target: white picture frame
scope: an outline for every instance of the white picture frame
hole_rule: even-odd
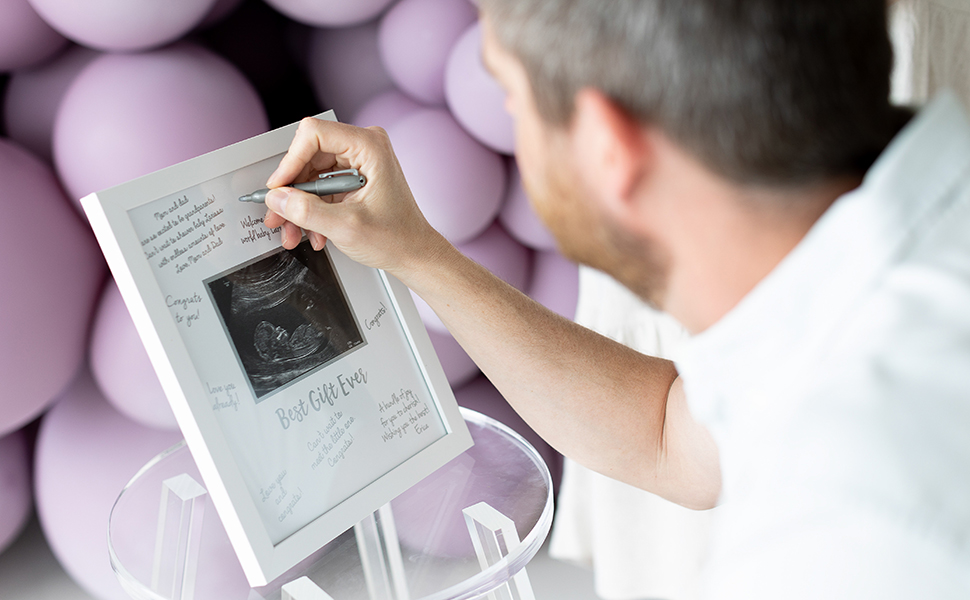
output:
[[[455,399],[407,288],[388,274],[356,264],[330,245],[316,253],[304,243],[292,252],[281,249],[279,229],[271,231],[262,224],[265,206],[237,200],[263,185],[287,149],[297,128],[295,123],[82,198],[82,204],[250,585],[264,586],[473,444]],[[317,117],[334,120],[332,111]]]

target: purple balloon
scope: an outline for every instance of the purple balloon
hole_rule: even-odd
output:
[[[509,192],[499,215],[499,220],[511,235],[521,243],[534,249],[551,251],[557,249],[557,243],[553,235],[546,227],[533,209],[523,186],[520,172],[514,161],[511,161]]]
[[[515,148],[514,120],[504,107],[506,94],[484,66],[481,57],[481,25],[476,23],[463,34],[453,49],[447,64],[445,78],[445,90],[448,106],[461,125],[476,139],[497,152],[513,155]]]
[[[264,132],[268,127],[267,117],[256,91],[233,65],[209,51],[194,45],[183,43],[153,52],[134,55],[103,55],[92,62],[79,74],[65,95],[55,119],[53,142],[55,162],[62,180],[73,199],[106,188]]]
[[[418,100],[430,105],[443,105],[445,101],[444,77],[446,64],[453,47],[463,33],[477,18],[477,11],[469,3],[452,0],[402,0],[383,16],[380,26],[380,45],[381,55],[390,76],[401,89]]]
[[[197,26],[213,7],[215,0],[181,0],[175,3],[168,0],[140,0],[136,3],[129,0],[29,0],[34,9],[53,27],[65,36],[80,44],[97,49],[109,51],[129,51],[153,48],[176,40]]]
[[[388,131],[401,165],[420,208],[432,226],[453,243],[460,244],[475,238],[493,221],[500,207],[506,184],[506,167],[501,157],[478,143],[467,134],[447,111],[438,109],[427,109],[414,114],[392,125]]]
[[[98,55],[96,51],[80,46],[73,46],[55,59],[35,68],[15,72],[9,81],[4,106],[4,122],[10,138],[49,162],[52,158],[52,134],[56,112],[65,93],[80,71]]]
[[[449,383],[454,388],[462,386],[480,373],[479,368],[454,338],[448,333],[440,333],[429,329],[429,335],[436,354],[440,361]]]
[[[178,426],[173,413],[116,284],[111,280],[105,288],[94,322],[90,350],[90,362],[93,375],[101,391],[117,410],[139,424],[158,429],[176,430]]]
[[[378,16],[393,0],[265,0],[277,10],[295,21],[313,26],[324,27],[336,27],[356,25],[366,22]]]
[[[524,290],[529,280],[531,272],[531,252],[512,238],[498,223],[495,223],[479,237],[458,247],[464,254],[519,290]]]
[[[85,371],[43,419],[37,441],[35,475],[35,485],[38,513],[45,537],[62,566],[89,594],[104,600],[124,600],[128,598],[110,567],[106,534],[110,510],[123,487],[147,461],[179,440],[181,435],[171,432],[161,432],[137,425],[113,409],[102,396],[90,376]]]
[[[0,3],[0,71],[9,71],[37,64],[51,57],[67,43],[66,39],[45,22],[30,5],[28,0],[6,0]]]
[[[312,33],[307,62],[310,79],[318,102],[326,109],[333,109],[338,119],[346,122],[373,96],[393,88],[393,83],[383,67],[378,48],[378,22],[374,21],[363,25],[341,29],[317,29]]]
[[[511,238],[499,224],[495,223],[480,236],[474,240],[458,246],[461,252],[519,290],[525,290],[531,271],[531,252]],[[428,329],[441,333],[447,333],[447,328],[426,302],[417,295],[412,293],[417,308],[422,320]]]
[[[29,443],[23,431],[18,431],[0,438],[0,554],[13,542],[26,524],[31,513],[32,503]]]
[[[13,224],[0,238],[0,387],[0,435],[19,428],[39,415],[73,378],[84,359],[89,325],[105,271],[102,255],[88,227],[71,207],[49,167],[26,151],[5,140],[0,140],[0,202],[7,222]],[[25,224],[42,224],[43,235],[39,238],[36,228]]]
[[[367,101],[351,120],[353,124],[363,127],[377,126],[387,129],[407,117],[419,111],[424,107],[398,90],[391,90],[378,95]]]
[[[578,266],[557,252],[544,251],[536,253],[532,279],[528,291],[529,296],[546,307],[570,320],[575,318],[579,289],[579,275]]]

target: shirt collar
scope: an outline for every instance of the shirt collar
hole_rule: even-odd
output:
[[[777,267],[716,324],[690,339],[678,364],[696,417],[709,422],[725,419],[723,399],[758,397],[758,390],[779,389],[795,367],[818,352],[889,265],[898,258],[943,209],[970,168],[970,124],[956,98],[945,92],[920,112],[889,145],[864,178],[861,187],[839,198]]]

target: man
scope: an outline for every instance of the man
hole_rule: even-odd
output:
[[[646,300],[669,312],[695,334],[677,365],[636,352],[551,314],[461,255],[420,215],[384,132],[305,120],[269,186],[267,226],[284,225],[284,247],[294,247],[305,229],[316,249],[328,238],[349,257],[392,273],[423,297],[519,413],[556,448],[590,468],[695,509],[724,505],[708,569],[707,595],[718,598],[970,598],[970,210],[970,123],[955,101],[945,96],[914,117],[888,104],[891,58],[882,0],[780,2],[767,0],[482,0],[485,61],[508,92],[508,107],[516,122],[518,160],[533,203],[567,256],[608,272]],[[332,168],[358,168],[370,178],[366,188],[328,203],[282,186]]]

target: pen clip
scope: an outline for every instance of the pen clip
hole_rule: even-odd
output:
[[[356,169],[348,169],[344,170],[336,171],[324,173],[319,174],[319,179],[323,179],[347,175],[352,175],[358,178],[360,177],[359,171]]]

